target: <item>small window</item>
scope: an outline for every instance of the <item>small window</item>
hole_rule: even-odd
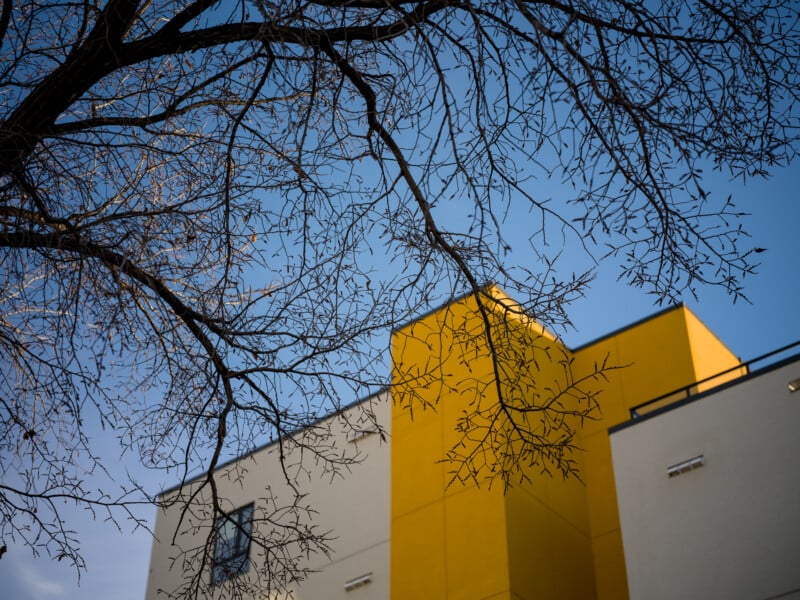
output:
[[[217,585],[241,573],[246,573],[249,569],[249,555],[252,527],[253,503],[217,519],[214,558],[212,570],[212,584]]]

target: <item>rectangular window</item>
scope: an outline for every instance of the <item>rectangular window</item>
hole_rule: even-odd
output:
[[[219,517],[216,526],[216,538],[214,556],[214,563],[212,569],[212,584],[216,585],[222,583],[230,578],[249,570],[249,555],[252,527],[253,504],[249,504],[233,512]]]

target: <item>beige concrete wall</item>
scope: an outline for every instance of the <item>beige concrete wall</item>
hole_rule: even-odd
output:
[[[773,598],[800,598],[800,392],[790,394],[786,382],[800,376],[800,360],[777,368],[612,434],[611,443],[630,595],[633,600],[716,599],[766,600]],[[704,466],[669,478],[667,468],[702,454]]]
[[[302,462],[307,472],[298,469],[293,476],[300,490],[307,495],[302,503],[318,511],[313,520],[319,531],[331,531],[331,556],[311,555],[303,564],[315,571],[306,580],[290,589],[297,600],[385,600],[389,599],[390,450],[389,441],[376,434],[367,435],[354,441],[348,441],[344,419],[356,418],[361,407],[356,406],[324,423],[335,433],[332,441],[364,457],[345,477],[332,478],[320,470],[311,456]],[[180,527],[181,503],[158,512],[146,596],[146,600],[169,597],[162,592],[173,592],[197,571],[196,562],[181,559],[181,551],[201,546],[213,526],[213,519],[203,498],[199,498],[184,515]],[[277,445],[270,445],[220,471],[216,476],[221,496],[229,500],[231,510],[254,501],[256,513],[270,505],[267,496],[273,494],[279,507],[290,498],[277,456]],[[390,434],[391,419],[388,392],[368,400],[378,421]],[[371,573],[371,583],[347,592],[344,588],[346,581]],[[265,559],[262,549],[251,547],[250,558],[254,566]],[[192,484],[170,493],[168,497],[191,492]],[[251,572],[238,578],[243,585],[253,580]],[[299,456],[288,459],[287,464],[297,464]],[[212,591],[212,597],[221,596],[222,588]],[[207,583],[210,573],[206,572],[199,575]],[[298,551],[294,544],[289,551]],[[247,595],[255,597],[251,589]]]

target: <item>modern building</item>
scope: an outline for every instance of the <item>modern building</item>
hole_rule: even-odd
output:
[[[568,349],[494,288],[479,302],[471,295],[422,317],[392,333],[392,389],[368,400],[389,437],[384,440],[367,430],[355,436],[342,426],[340,440],[365,457],[348,478],[332,481],[313,473],[303,483],[308,500],[319,512],[316,523],[337,533],[329,557],[307,559],[315,572],[305,581],[286,587],[298,599],[506,599],[800,598],[800,469],[791,464],[800,457],[800,436],[791,431],[800,423],[800,393],[793,397],[786,383],[800,377],[800,355],[752,372],[683,305],[672,307],[576,349]],[[194,576],[220,591],[249,580],[249,564],[271,559],[263,548],[249,547],[247,533],[253,511],[262,510],[265,482],[282,485],[274,443],[224,466],[219,478],[231,512],[227,523],[215,523],[200,497],[190,511],[181,511],[178,503],[158,514],[146,599],[178,589]],[[215,532],[214,567],[198,574],[182,551]],[[191,494],[191,484],[165,492],[164,499]],[[329,419],[347,421],[358,404]],[[529,452],[525,440],[536,439],[540,452]]]

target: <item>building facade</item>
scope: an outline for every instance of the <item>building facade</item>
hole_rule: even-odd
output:
[[[610,436],[630,598],[648,600],[725,598],[730,600],[769,599],[800,599],[800,465],[800,393],[790,389],[789,383],[800,377],[800,359],[791,358],[745,376],[729,385],[686,399],[613,429]]]
[[[688,398],[714,398],[740,388],[748,398],[762,379],[749,377],[740,361],[684,305],[670,308],[579,348],[568,349],[495,289],[480,303],[471,295],[422,317],[392,334],[392,391],[370,399],[390,437],[384,442],[376,435],[339,442],[357,444],[365,459],[343,480],[308,479],[308,499],[319,511],[318,522],[336,531],[332,556],[309,565],[316,571],[305,581],[286,589],[300,599],[583,599],[735,597],[688,593],[688,588],[665,587],[660,597],[647,586],[666,578],[673,565],[664,559],[663,573],[650,563],[647,547],[663,544],[643,525],[656,522],[649,510],[670,521],[656,500],[664,498],[659,482],[643,489],[636,467],[662,421],[665,445],[682,426],[669,420],[695,405]],[[783,579],[742,598],[769,598],[773,590],[791,590],[790,566],[800,564],[797,541],[770,542],[773,531],[796,532],[800,518],[797,490],[800,470],[781,472],[792,483],[780,489],[784,519],[764,526],[761,542],[778,552],[764,555],[764,563],[781,563],[783,569],[763,570],[760,578],[771,581],[779,570]],[[192,564],[176,561],[177,548],[203,527],[185,524],[176,537],[178,503],[158,515],[146,600],[177,587]],[[231,478],[231,508],[242,507],[242,519],[265,481],[279,481],[273,446],[268,446],[229,465],[247,476]],[[520,454],[519,424],[544,441],[566,427],[579,450],[561,456]],[[216,543],[235,570],[244,547],[237,545],[247,530],[230,526],[229,542]],[[697,435],[716,439],[728,421],[707,416]],[[800,457],[796,447],[784,440],[764,454]],[[740,511],[750,515],[750,527],[757,531],[762,518],[755,509],[762,499],[755,499]],[[726,443],[740,452],[756,438],[732,434]],[[704,490],[706,506],[723,488]],[[575,467],[580,477],[562,477],[562,471]],[[191,488],[190,484],[165,494],[181,495]],[[672,454],[647,459],[659,465]],[[248,560],[265,560],[250,548]],[[675,561],[688,555],[673,547]],[[214,581],[214,572],[196,575]],[[214,526],[206,515],[204,532]],[[673,478],[655,468],[671,485]]]
[[[351,419],[358,418],[359,406],[351,406],[320,425],[328,442],[345,446],[345,454],[364,457],[345,477],[333,477],[312,459],[292,455],[297,449],[272,443],[218,469],[215,479],[219,497],[225,500],[224,508],[236,518],[249,514],[255,527],[269,527],[273,521],[286,527],[284,532],[278,526],[272,537],[277,548],[284,540],[287,545],[274,553],[243,541],[246,562],[237,561],[237,536],[241,540],[246,530],[231,523],[216,522],[206,496],[191,498],[202,478],[162,493],[161,500],[167,506],[157,512],[146,595],[147,600],[180,597],[229,597],[233,591],[247,598],[266,598],[258,590],[261,581],[251,563],[270,562],[271,568],[278,576],[287,575],[280,566],[282,550],[293,556],[303,555],[304,549],[298,541],[304,531],[294,531],[295,521],[313,521],[318,532],[331,532],[332,553],[328,556],[319,552],[309,554],[298,566],[312,571],[301,584],[289,582],[285,591],[271,598],[355,600],[389,597],[390,505],[390,445],[368,425],[354,437]],[[390,434],[391,415],[388,392],[364,400],[377,420],[384,424],[383,435]],[[227,528],[231,542],[211,544],[214,549],[213,569],[197,572],[208,536],[219,532],[222,539]],[[297,505],[295,490],[290,490],[278,455],[281,451],[289,453],[283,462],[291,471],[292,484],[303,494]]]

